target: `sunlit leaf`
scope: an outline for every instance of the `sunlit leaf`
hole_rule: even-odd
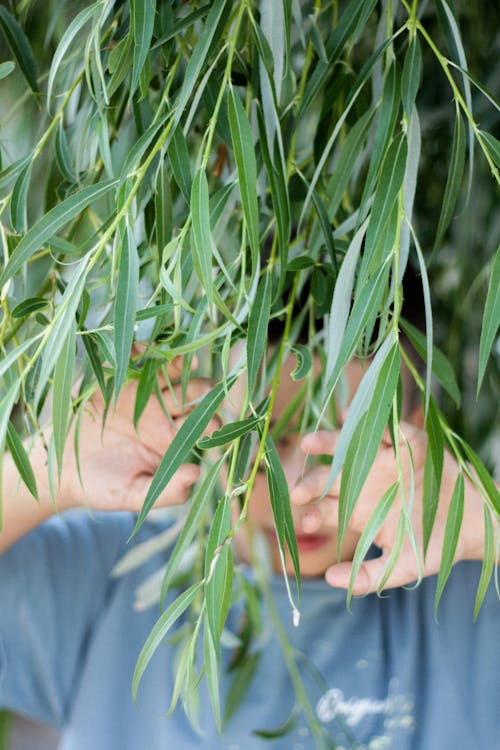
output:
[[[267,331],[270,313],[271,301],[271,272],[266,272],[260,282],[257,291],[250,313],[248,324],[247,353],[248,392],[252,393],[257,376],[262,357],[267,343]]]
[[[452,219],[462,182],[465,164],[465,131],[462,116],[457,106],[449,169],[443,199],[434,246],[434,250],[438,249],[441,245],[446,230]]]
[[[131,28],[133,39],[133,67],[130,94],[133,95],[138,87],[139,79],[149,51],[152,37],[155,17],[156,4],[156,0],[130,0]]]
[[[12,193],[10,210],[11,214],[11,220],[13,228],[19,233],[25,233],[27,229],[27,208],[28,202],[27,198],[31,177],[32,165],[30,162],[22,171],[19,175],[14,186]]]
[[[127,223],[123,236],[120,258],[114,312],[114,344],[116,359],[115,390],[115,398],[118,398],[128,367],[134,335],[137,290],[139,281],[139,260],[132,230]]]
[[[21,478],[30,492],[37,501],[39,498],[37,488],[36,478],[30,462],[28,454],[20,438],[11,422],[9,422],[7,427],[6,438],[6,446],[12,457],[19,472]]]
[[[202,450],[224,445],[244,435],[253,430],[263,418],[259,416],[237,421],[226,425],[215,431],[209,436],[202,437],[198,442],[198,447]]]

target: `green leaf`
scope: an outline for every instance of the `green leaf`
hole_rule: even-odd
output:
[[[50,68],[47,85],[47,101],[49,104],[52,97],[52,91],[56,75],[63,59],[66,53],[71,46],[84,25],[89,21],[98,9],[103,6],[101,2],[97,2],[80,11],[76,17],[72,21],[64,32],[53,56]]]
[[[223,12],[226,6],[227,0],[215,0],[211,5],[210,10],[204,27],[199,35],[195,46],[191,54],[186,68],[180,93],[175,103],[176,107],[176,111],[173,123],[174,130],[183,114],[186,105],[195,87],[199,75],[205,63],[216,31]]]
[[[250,313],[248,322],[247,349],[247,363],[248,393],[252,394],[263,354],[267,344],[267,332],[269,320],[271,304],[271,271],[269,268],[260,281]]]
[[[134,94],[139,84],[140,76],[150,49],[154,26],[156,6],[156,0],[130,0],[131,30],[134,44],[133,49],[133,65],[132,78],[130,90],[130,97]]]
[[[191,203],[193,234],[193,257],[194,267],[202,287],[206,293],[210,309],[214,303],[214,287],[212,277],[212,238],[210,228],[209,203],[208,185],[204,169],[199,169],[193,181],[191,196]]]
[[[12,73],[15,68],[15,65],[13,61],[5,61],[7,62],[0,63],[0,80],[4,79],[5,78]]]
[[[484,552],[480,580],[478,586],[475,603],[474,614],[474,621],[476,621],[492,576],[496,561],[495,540],[495,534],[490,511],[486,504],[484,504]]]
[[[477,394],[479,394],[489,356],[500,324],[500,245],[497,249],[493,265],[484,311],[481,331],[479,353]]]
[[[254,270],[258,267],[259,251],[259,218],[256,185],[257,185],[257,170],[252,131],[240,99],[230,88],[228,99],[228,113],[233,147],[236,163],[244,216],[252,257],[252,265]]]
[[[39,499],[36,482],[36,478],[30,463],[29,457],[20,438],[11,422],[9,422],[7,427],[6,440],[6,446],[10,453],[19,472],[21,478],[28,489],[35,499],[39,502]]]
[[[103,368],[95,336],[92,334],[86,334],[81,337],[85,349],[93,372],[99,385],[99,386],[104,398],[106,395],[106,387]]]
[[[13,15],[10,14],[4,6],[0,6],[0,27],[4,34],[6,40],[27,82],[34,93],[38,93],[39,91],[37,80],[37,69],[34,54],[27,37],[23,30]]]
[[[432,371],[445,390],[455,402],[458,408],[460,406],[461,394],[451,365],[442,352],[433,345],[432,354]],[[424,362],[427,362],[426,345],[426,337],[416,328],[410,323],[402,318],[400,318],[400,325],[418,354]]]
[[[473,467],[487,495],[496,514],[500,517],[500,493],[496,486],[494,481],[479,457],[466,441],[460,438],[459,439],[461,444],[465,452],[467,458]]]
[[[206,675],[208,691],[213,714],[218,733],[221,734],[221,720],[220,697],[219,674],[220,650],[219,642],[215,638],[207,624],[204,629],[203,640],[203,661]]]
[[[398,482],[395,482],[384,494],[377,504],[364,528],[360,538],[357,543],[355,554],[353,560],[346,601],[348,609],[349,608],[352,597],[352,589],[360,567],[373,543],[376,536],[395,500],[399,487]]]
[[[417,92],[419,87],[422,69],[422,59],[420,42],[416,32],[412,37],[405,57],[401,81],[401,95],[407,118],[410,121]]]
[[[134,405],[134,413],[133,420],[135,429],[138,430],[138,423],[141,416],[150,399],[155,384],[157,379],[158,363],[153,359],[147,359],[142,368],[137,387]]]
[[[90,204],[106,195],[118,182],[114,180],[99,183],[83,188],[76,192],[47,212],[27,233],[20,241],[8,262],[0,279],[0,286],[4,285],[31,257],[37,251],[66,224],[87,208]]]
[[[400,360],[399,353],[399,348],[396,343],[389,352],[381,368],[370,405],[355,431],[346,456],[342,477],[339,501],[339,544],[341,544],[355,505],[379,449],[384,429],[391,409],[393,397],[398,384]]]
[[[179,429],[162,460],[154,476],[133,532],[132,537],[136,534],[158,497],[170,480],[175,472],[186,459],[217,409],[236,380],[236,376],[232,376],[227,381],[219,383],[207,394],[203,398],[188,416]]]
[[[201,524],[206,517],[207,507],[210,502],[216,484],[220,477],[220,472],[226,456],[222,456],[219,460],[211,466],[195,495],[190,501],[190,508],[179,536],[169,558],[162,584],[160,603],[163,608],[166,596],[181,561]]]
[[[298,345],[293,346],[291,352],[297,356],[297,364],[291,374],[292,380],[299,381],[305,377],[311,370],[313,363],[312,354],[310,348],[306,346],[298,344]]]
[[[440,247],[446,230],[451,222],[462,183],[465,165],[465,130],[461,113],[458,104],[456,106],[456,115],[451,154],[450,163],[436,235],[433,252],[434,252]]]
[[[381,247],[383,238],[386,231],[403,182],[406,167],[407,151],[407,139],[401,136],[392,143],[384,160],[373,204],[367,229],[363,258],[360,275],[360,283],[370,274],[376,272],[385,259],[377,251]],[[392,250],[392,241],[388,249]]]
[[[181,593],[163,613],[157,621],[146,641],[140,653],[134,672],[132,686],[132,692],[134,701],[136,700],[138,687],[145,670],[149,663],[154,653],[161,643],[172,626],[190,605],[204,582],[198,581],[189,588]]]
[[[289,717],[282,725],[273,729],[266,729],[254,730],[251,734],[264,739],[275,739],[286,736],[293,729],[297,722],[301,710],[298,705],[294,705]]]
[[[75,182],[76,178],[72,162],[71,152],[68,144],[66,134],[61,122],[60,122],[56,132],[55,147],[55,154],[57,164],[62,176],[70,182]]]
[[[208,436],[202,437],[198,442],[198,447],[203,450],[224,445],[252,431],[262,421],[263,417],[258,416],[241,420],[225,425]]]
[[[451,571],[453,565],[463,518],[464,502],[464,479],[462,474],[460,473],[457,478],[449,507],[443,543],[443,547],[441,560],[436,589],[434,605],[434,612],[436,619],[438,606],[447,580]]]
[[[167,150],[174,177],[187,203],[189,203],[192,189],[192,182],[191,167],[187,142],[181,127],[177,125]]]
[[[435,520],[439,499],[444,459],[444,436],[439,417],[439,411],[433,398],[431,396],[425,422],[428,439],[424,470],[423,503],[423,549],[425,558]]]
[[[124,381],[128,367],[134,335],[135,318],[138,284],[139,286],[139,259],[132,230],[128,221],[123,236],[118,275],[114,312],[114,343],[116,358],[115,391],[115,400],[117,399]]]
[[[52,414],[53,436],[58,472],[58,477],[60,482],[63,465],[63,457],[67,434],[68,420],[71,404],[71,391],[73,383],[73,375],[76,351],[76,322],[73,318],[72,324],[69,330],[54,368],[53,391],[55,395],[52,406]]]
[[[46,299],[36,297],[32,297],[24,300],[14,307],[11,313],[11,318],[21,318],[26,317],[35,312],[42,309],[48,305],[48,300]]]
[[[233,563],[231,545],[225,542],[230,530],[231,522],[231,512],[230,501],[229,497],[224,497],[219,503],[212,521],[207,543],[205,558],[205,598],[207,618],[211,634],[216,646],[217,659],[220,653],[220,638],[230,605],[233,581]]]
[[[19,233],[25,233],[27,229],[27,195],[31,179],[32,163],[29,163],[21,172],[17,179],[12,192],[10,208],[11,220],[12,225],[15,231]]]
[[[34,402],[37,407],[43,391],[58,359],[71,327],[85,286],[87,271],[88,259],[84,258],[74,269],[73,276],[67,286],[50,326],[49,332],[47,336],[34,397]]]
[[[292,560],[298,592],[300,597],[300,566],[295,532],[290,503],[288,484],[277,449],[269,433],[266,439],[266,458],[265,463],[269,489],[271,505],[280,549],[283,555],[286,543]],[[287,583],[286,573],[285,582]]]

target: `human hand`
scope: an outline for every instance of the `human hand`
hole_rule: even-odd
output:
[[[350,519],[346,536],[361,535],[377,503],[384,493],[398,478],[398,467],[393,447],[388,436],[383,440]],[[414,492],[411,519],[419,556],[423,558],[422,505],[424,469],[426,447],[426,433],[411,424],[403,422],[401,426],[403,436],[399,442],[403,483],[407,497],[410,490],[411,475],[410,448],[412,453],[414,472]],[[307,521],[309,531],[313,532],[322,525],[338,525],[338,503],[341,481],[338,477],[324,501],[314,504],[321,496],[328,480],[329,467],[321,466],[301,480],[291,492],[291,502],[298,506],[308,506]],[[362,562],[352,589],[355,595],[363,595],[377,590],[394,546],[403,505],[403,498],[399,494],[374,539],[374,543],[381,549],[381,557]],[[424,577],[439,572],[448,510],[459,468],[452,456],[445,452],[440,500],[423,567]],[[465,559],[481,559],[483,554],[483,522],[482,499],[473,484],[465,477],[464,515],[454,561]],[[411,541],[406,533],[399,557],[383,588],[407,585],[419,577],[419,566]],[[320,431],[305,436],[301,444],[302,450],[309,455],[334,454],[339,432]],[[327,567],[325,577],[330,586],[348,588],[353,561],[345,560]]]
[[[153,476],[164,454],[195,402],[211,388],[207,380],[192,378],[188,385],[184,405],[181,401],[181,384],[174,384],[170,389],[161,378],[159,382],[165,408],[171,419],[167,418],[156,396],[151,397],[141,417],[136,432],[133,421],[137,384],[132,382],[124,387],[115,406],[111,404],[103,429],[102,422],[104,403],[100,392],[96,393],[86,408],[81,421],[78,443],[79,449],[80,481],[72,436],[68,439],[63,460],[63,468],[57,503],[60,510],[81,505],[95,509],[113,511],[140,511]],[[196,465],[187,463],[181,466],[158,498],[155,507],[178,504],[185,501],[200,472]],[[180,376],[183,363],[179,360],[175,360],[167,366],[167,376],[172,383]],[[207,432],[213,430],[215,425],[209,425]]]

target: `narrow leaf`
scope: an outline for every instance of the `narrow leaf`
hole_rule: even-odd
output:
[[[291,351],[297,356],[297,364],[291,374],[292,380],[299,381],[305,377],[311,370],[313,363],[311,349],[308,347],[300,344],[294,346]]]
[[[4,6],[0,6],[0,27],[4,34],[6,40],[27,82],[34,93],[38,93],[39,91],[37,80],[37,69],[34,54],[27,37],[25,33],[13,15],[10,14]]]
[[[0,63],[0,80],[4,79],[5,78],[12,73],[15,68],[15,66],[14,62],[10,61],[5,61],[7,62]]]
[[[158,497],[170,480],[175,472],[186,459],[217,409],[236,380],[236,376],[232,376],[226,382],[222,382],[215,386],[197,405],[189,415],[179,429],[162,460],[154,476],[132,535],[136,534]]]
[[[48,300],[43,298],[34,297],[32,298],[27,298],[14,307],[11,313],[11,318],[21,318],[26,317],[35,312],[42,309],[48,305]]]
[[[10,208],[11,219],[12,225],[16,232],[21,233],[25,233],[27,229],[27,195],[31,178],[32,162],[22,170],[17,179],[12,192]]]
[[[73,375],[76,351],[76,321],[73,320],[56,363],[54,370],[53,389],[54,395],[52,407],[52,413],[53,435],[58,472],[59,482],[60,482],[63,465],[63,457],[67,434],[68,421],[71,403],[71,390],[73,383]]]
[[[165,637],[172,626],[190,605],[202,585],[203,581],[198,581],[189,588],[180,594],[162,614],[156,623],[146,641],[141,651],[134,671],[132,687],[133,699],[136,700],[138,687],[145,670],[149,663],[154,653]]]
[[[462,439],[459,440],[466,454],[468,460],[473,467],[487,495],[496,514],[500,516],[500,493],[496,486],[494,481],[479,457],[471,447]]]
[[[7,427],[6,440],[6,446],[10,453],[19,472],[19,475],[30,492],[37,501],[39,500],[36,482],[36,478],[30,463],[29,457],[20,438],[11,422],[9,422]]]
[[[191,167],[187,142],[180,126],[176,127],[167,150],[174,177],[186,201],[189,203],[192,187],[192,182]]]
[[[435,252],[441,245],[445,232],[449,225],[452,219],[462,182],[465,165],[465,130],[461,113],[457,104],[454,131],[452,145],[450,163],[436,235],[433,252]]]
[[[131,227],[127,224],[123,237],[119,266],[114,312],[114,343],[116,359],[115,390],[115,400],[117,399],[124,381],[129,362],[134,335],[136,304],[139,279],[139,259]]]
[[[209,436],[202,437],[198,442],[198,447],[203,450],[224,445],[250,432],[262,421],[263,417],[258,416],[241,420],[225,425],[220,429],[215,431]]]
[[[250,313],[248,323],[247,348],[247,358],[248,392],[252,394],[263,354],[267,344],[267,332],[269,320],[271,304],[271,272],[269,268],[265,273],[259,284]]]
[[[156,0],[130,0],[131,28],[133,39],[133,67],[130,93],[131,97],[135,92],[139,83],[141,73],[145,63],[150,48],[153,32],[155,18],[156,4]]]
[[[244,216],[251,252],[253,269],[258,268],[259,248],[259,222],[256,186],[257,182],[257,170],[252,131],[240,99],[231,87],[228,98],[228,113],[233,147],[236,163]]]
[[[496,558],[495,547],[495,535],[490,511],[486,504],[484,504],[484,552],[480,580],[478,586],[475,603],[474,614],[474,620],[476,620],[485,597],[495,565]]]
[[[401,93],[403,104],[408,120],[411,118],[416,95],[419,87],[422,68],[422,59],[420,42],[416,32],[412,37],[405,57],[401,81]]]
[[[486,301],[483,318],[480,340],[478,372],[478,380],[477,393],[479,394],[489,356],[500,324],[500,245],[496,253],[493,265]]]
[[[434,608],[435,617],[437,617],[437,609],[447,580],[451,571],[453,565],[463,518],[464,502],[464,479],[462,474],[460,473],[457,479],[449,507],[443,543],[443,548],[435,595]]]
[[[93,202],[108,193],[117,183],[116,181],[107,181],[85,187],[73,194],[50,210],[31,228],[18,244],[0,278],[0,286],[4,285],[31,257],[36,252],[67,223],[83,211]]]

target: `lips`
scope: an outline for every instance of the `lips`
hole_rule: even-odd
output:
[[[299,553],[304,553],[316,551],[326,545],[329,540],[328,536],[321,534],[297,534],[297,545]]]

